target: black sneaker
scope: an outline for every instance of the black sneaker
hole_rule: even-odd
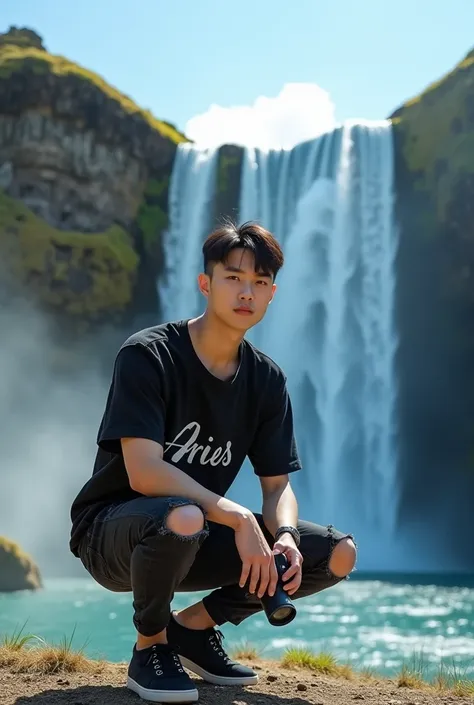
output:
[[[146,649],[137,650],[135,645],[128,670],[127,687],[139,695],[142,699],[154,702],[165,703],[189,703],[198,701],[198,692],[193,682],[183,668],[178,655],[170,645],[164,644],[157,644]]]
[[[224,636],[220,631],[213,628],[202,630],[189,629],[180,625],[172,614],[167,629],[168,642],[172,643],[179,655],[181,662],[184,667],[200,676],[205,680],[216,685],[249,685],[257,683],[259,677],[252,669],[231,660],[224,650],[222,643]]]

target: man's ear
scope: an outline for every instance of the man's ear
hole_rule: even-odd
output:
[[[275,284],[272,285],[272,290],[271,297],[269,303],[270,304],[272,302],[275,295],[277,289],[277,285]]]
[[[208,297],[210,292],[210,276],[204,273],[200,273],[198,276],[198,283],[199,291],[206,297]]]

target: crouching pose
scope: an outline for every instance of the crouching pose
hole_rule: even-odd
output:
[[[164,323],[136,332],[122,344],[116,356],[110,388],[97,439],[98,448],[93,473],[72,503],[70,548],[97,582],[111,591],[133,593],[133,620],[137,633],[128,669],[127,686],[147,700],[161,702],[194,702],[199,698],[195,685],[183,667],[214,685],[255,684],[258,675],[251,669],[231,660],[225,651],[219,626],[227,622],[238,625],[262,609],[261,596],[274,593],[278,578],[274,555],[283,552],[290,563],[284,576],[285,591],[295,600],[335,585],[352,571],[357,552],[351,536],[298,518],[297,503],[288,476],[301,468],[293,432],[292,410],[284,373],[272,359],[245,340],[245,332],[261,320],[276,291],[275,278],[284,260],[278,241],[261,226],[249,222],[239,227],[228,225],[210,233],[203,246],[204,271],[198,276],[198,285],[207,302],[205,312],[197,318]],[[262,486],[262,510],[260,514],[224,497],[247,456]],[[177,613],[170,610],[175,592],[210,591],[203,600]]]

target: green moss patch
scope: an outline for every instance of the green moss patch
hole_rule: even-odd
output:
[[[167,176],[159,180],[155,179],[150,179],[147,184],[144,191],[144,199],[137,215],[137,224],[140,230],[145,253],[150,255],[155,256],[159,250],[161,234],[168,224],[167,207],[169,180]]]
[[[109,313],[113,314],[121,312],[131,304],[139,258],[133,247],[130,237],[123,228],[115,225],[100,233],[85,233],[59,230],[49,225],[21,203],[0,192],[0,246],[3,261],[16,280],[34,288],[41,302],[68,314],[94,318]]]

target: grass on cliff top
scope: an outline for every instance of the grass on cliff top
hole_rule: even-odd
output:
[[[448,205],[453,196],[453,188],[460,173],[471,171],[474,157],[474,132],[470,126],[471,121],[469,97],[474,76],[474,55],[469,55],[451,71],[424,91],[403,105],[398,115],[392,119],[394,127],[402,135],[403,154],[406,165],[413,178],[416,189],[430,196],[433,216],[441,223],[445,221]],[[433,228],[426,228],[425,232],[433,232]]]
[[[426,89],[403,104],[403,108],[409,107],[419,102],[424,98],[444,85],[448,81],[452,79],[459,71],[465,70],[474,65],[474,52],[470,52],[464,59],[455,66],[452,70],[441,77],[440,79],[433,82],[426,87]],[[399,118],[395,118],[396,121]]]
[[[28,67],[38,75],[51,73],[59,77],[73,75],[85,81],[89,81],[98,87],[111,99],[117,102],[127,114],[140,116],[148,123],[150,127],[156,130],[164,137],[176,144],[188,141],[186,137],[170,124],[154,117],[150,111],[139,108],[133,100],[110,85],[99,75],[59,55],[53,55],[42,50],[31,47],[22,47],[12,44],[0,45],[0,80],[9,78],[13,74],[19,72]]]
[[[463,697],[474,696],[474,681],[465,677],[454,665],[451,669],[443,665],[434,679],[429,682],[424,676],[425,665],[422,658],[415,658],[412,665],[405,664],[397,675],[387,678],[367,669],[357,672],[350,665],[340,664],[334,656],[326,651],[317,654],[305,649],[293,648],[287,650],[280,659],[272,661],[276,665],[295,670],[304,670],[319,674],[352,680],[357,679],[368,682],[375,680],[387,680],[399,687],[428,690],[452,694]],[[106,661],[92,659],[84,655],[85,644],[80,650],[72,647],[74,632],[69,639],[64,637],[57,645],[47,643],[38,636],[23,633],[24,627],[0,640],[0,668],[9,668],[14,672],[43,674],[70,673],[99,673],[114,665]],[[247,644],[242,647],[234,649],[230,656],[238,660],[257,663],[261,659],[258,650]]]
[[[19,556],[22,552],[18,544],[4,536],[0,535],[0,548]]]

